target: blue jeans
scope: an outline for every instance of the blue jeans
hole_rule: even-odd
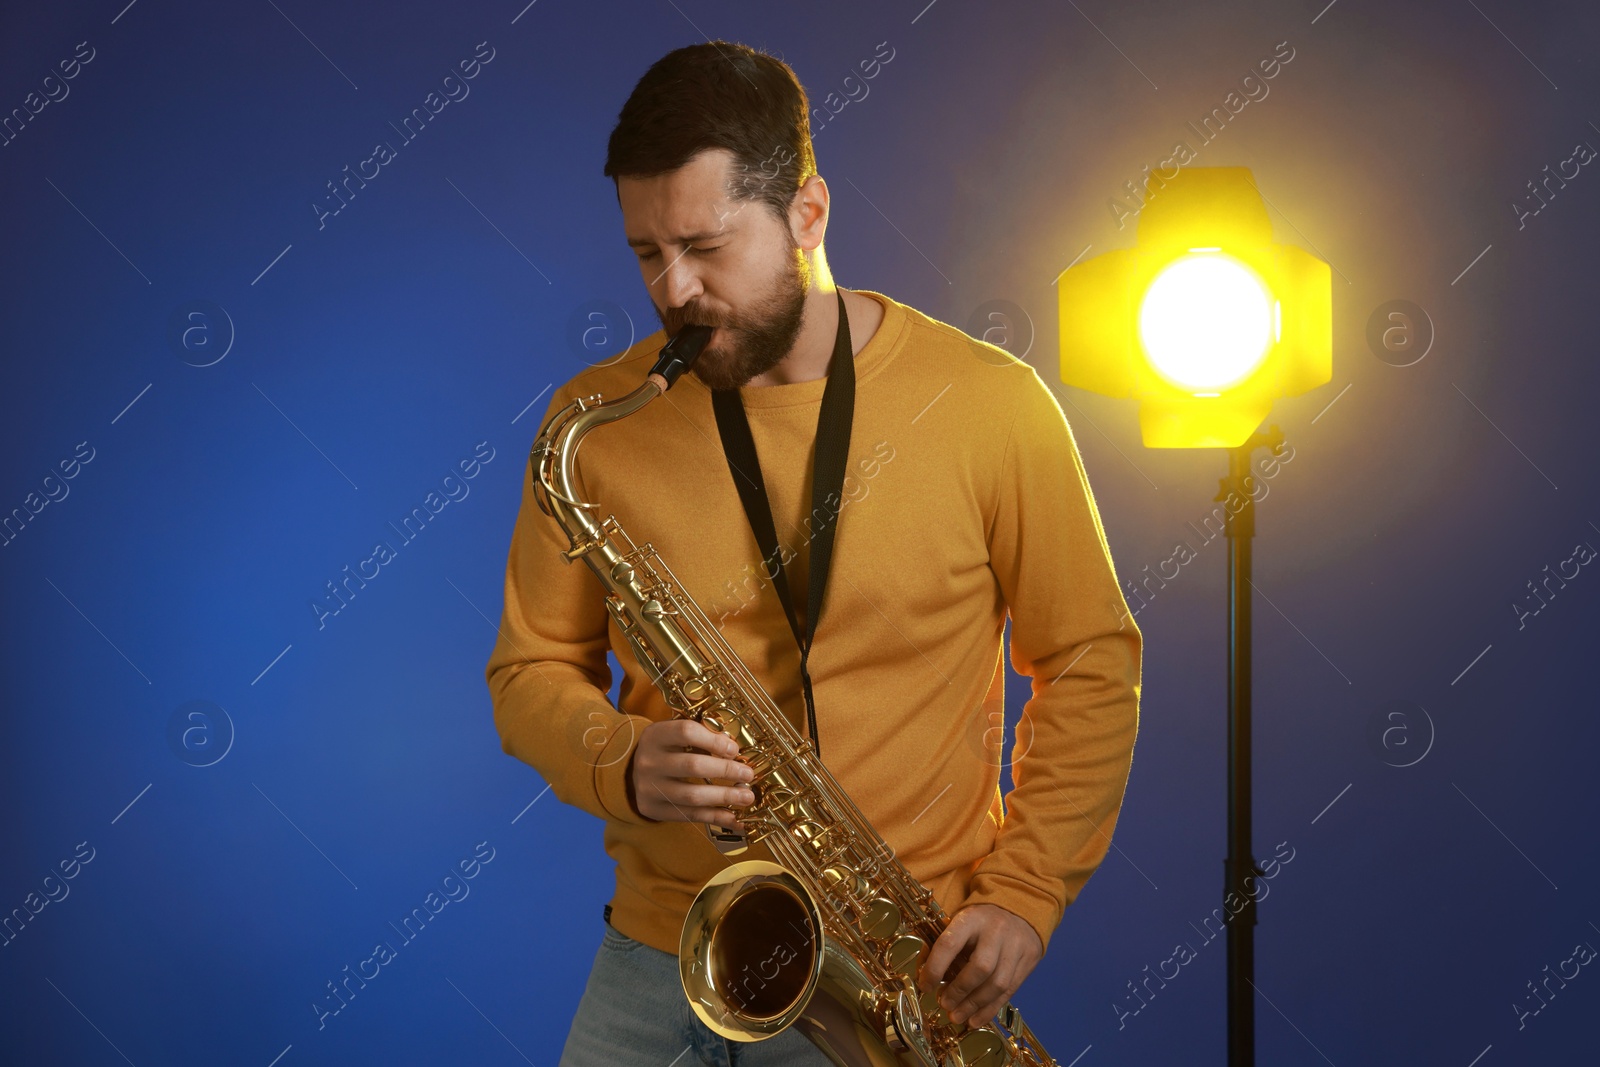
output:
[[[832,1062],[794,1026],[771,1038],[753,1043],[723,1039],[703,1024],[692,1010],[682,988],[677,957],[627,937],[608,923],[563,1051],[558,1067],[689,1067],[697,1063],[712,1067],[826,1067]]]

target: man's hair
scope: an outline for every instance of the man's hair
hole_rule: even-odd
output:
[[[740,43],[716,40],[673,50],[654,63],[635,85],[609,138],[604,173],[615,181],[621,176],[649,178],[676,170],[706,149],[723,148],[733,153],[727,196],[733,202],[761,201],[787,230],[788,211],[799,186],[816,172],[807,94],[793,71],[784,61]]]

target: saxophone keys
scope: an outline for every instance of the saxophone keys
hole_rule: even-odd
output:
[[[988,1026],[970,1030],[961,1036],[957,1042],[961,1057],[966,1067],[1002,1067],[1006,1060],[1007,1055],[1004,1043],[999,1034]]]
[[[812,820],[806,820],[791,827],[791,833],[811,850],[813,861],[825,862],[832,851],[832,827],[826,826]]]
[[[871,887],[866,879],[849,868],[837,865],[826,868],[822,873],[822,881],[825,888],[836,896],[859,899],[865,896]]]
[[[891,936],[901,927],[901,911],[892,901],[879,897],[868,902],[863,912],[860,923],[860,930],[864,936],[874,939],[885,939]]]
[[[810,806],[803,798],[788,790],[782,790],[770,793],[778,804],[778,814],[784,820],[797,826],[809,823],[816,823],[815,815]]]
[[[884,1004],[880,1018],[881,1032],[884,1045],[896,1053],[912,1053],[914,1046],[908,1038],[921,1038],[923,1030],[921,1015],[915,1009],[908,993],[902,989],[892,1003]]]
[[[702,677],[694,677],[689,679],[683,684],[682,691],[683,697],[691,704],[699,704],[710,695],[710,686]],[[721,724],[710,728],[721,730]]]
[[[883,953],[884,964],[891,970],[914,980],[919,969],[929,950],[927,942],[922,938],[912,934],[908,934],[896,938]]]

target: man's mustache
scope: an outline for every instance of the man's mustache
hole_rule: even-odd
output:
[[[675,335],[688,325],[701,325],[713,327],[730,327],[729,323],[722,320],[720,316],[711,316],[691,311],[672,318],[663,320],[668,332]]]

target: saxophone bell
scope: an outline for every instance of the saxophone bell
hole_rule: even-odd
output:
[[[1002,1067],[1004,1060],[967,1055],[961,1059],[941,1058],[928,1039],[923,1001],[906,985],[887,988],[842,944],[826,933],[826,922],[817,895],[795,872],[775,863],[751,860],[730,865],[707,882],[692,904],[680,937],[680,977],[693,1012],[717,1035],[744,1043],[769,1039],[794,1026],[841,1067],[901,1067],[906,1064],[982,1067]]]

